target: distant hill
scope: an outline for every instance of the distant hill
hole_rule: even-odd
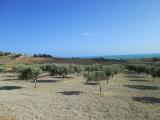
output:
[[[7,64],[12,65],[21,63],[24,64],[35,64],[48,63],[52,63],[53,61],[53,59],[52,58],[48,58],[44,57],[45,58],[41,57],[35,57],[24,55],[19,56],[15,57],[15,55],[10,54],[12,55],[8,55],[2,56],[0,58],[0,64]]]
[[[4,52],[0,52],[0,64],[3,64],[11,66],[17,64],[37,64],[52,63],[69,64],[84,64],[82,65],[91,64],[106,64],[104,65],[113,64],[122,64],[142,62],[160,62],[160,58],[150,58],[132,59],[118,59],[114,58],[112,59],[100,57],[98,58],[60,58],[54,57],[50,55],[44,54],[34,54],[33,56],[25,55],[27,54],[18,53]]]
[[[100,64],[117,64],[126,63],[126,61],[116,60],[109,60],[101,58],[88,59],[76,58],[62,58],[48,57],[44,56],[46,57],[39,57],[35,56],[37,57],[21,54],[8,54],[6,55],[0,56],[0,64],[12,65],[19,64],[36,64],[53,63],[70,64],[97,64],[95,63]]]

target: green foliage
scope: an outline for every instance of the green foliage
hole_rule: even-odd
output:
[[[84,74],[84,78],[86,78],[87,82],[92,81],[101,82],[102,80],[106,80],[107,77],[104,71],[96,71],[92,72],[89,72]]]
[[[34,79],[35,80],[36,79],[37,80],[39,76],[42,72],[42,71],[39,67],[31,66],[26,66],[22,68],[19,70],[19,73],[18,78],[24,80]]]
[[[0,73],[5,72],[6,72],[6,67],[2,65],[0,67]]]
[[[27,67],[27,65],[22,64],[18,64],[13,67],[13,72],[18,73],[20,73],[23,69]]]
[[[51,76],[58,75],[63,77],[64,78],[69,74],[71,74],[75,72],[74,66],[72,65],[58,64],[46,64],[48,65],[44,65],[42,68],[43,71],[45,71],[49,72]]]
[[[95,64],[93,65],[89,65],[85,66],[85,71],[90,72],[97,71],[101,71],[105,68],[104,67],[103,65]]]
[[[108,80],[108,76],[109,78],[113,73],[111,69],[107,68],[104,70],[104,71],[106,75],[106,76]]]
[[[62,65],[58,66],[58,75],[63,76],[64,79],[68,74],[70,74],[74,72],[72,71],[73,69],[67,65]]]
[[[132,71],[137,72],[140,74],[141,73],[145,73],[146,71],[146,66],[142,64],[129,64],[131,65],[127,65],[126,68]]]
[[[100,87],[100,94],[101,92],[101,81],[106,80],[107,77],[105,72],[103,71],[96,71],[92,72],[89,72],[84,74],[85,79],[86,77],[87,83],[90,81],[94,81],[98,83],[99,83]]]
[[[95,77],[93,73],[94,72],[87,72],[89,73],[84,73],[84,78],[86,79],[87,83],[90,81],[95,81]]]
[[[120,65],[103,66],[101,65],[89,65],[91,66],[87,65],[89,66],[85,66],[85,71],[87,71],[84,75],[85,79],[86,77],[87,82],[90,81],[95,81],[98,79],[96,78],[101,78],[101,80],[109,80],[107,79],[111,76],[113,77],[114,74],[117,74],[123,71],[124,67]],[[95,76],[96,75],[98,76]],[[107,82],[108,84],[108,81]]]
[[[149,63],[145,64],[131,64],[126,66],[127,69],[132,71],[140,73],[144,73],[148,75],[147,76],[150,74],[155,80],[156,77],[160,77],[160,64],[156,63],[157,64],[150,64],[152,63],[148,64]]]
[[[74,68],[74,72],[79,74],[80,73],[84,71],[84,67],[79,65],[75,65]]]

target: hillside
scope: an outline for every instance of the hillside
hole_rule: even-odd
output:
[[[26,55],[18,56],[12,55],[14,54],[8,54],[10,55],[5,55],[0,57],[0,64],[12,65],[17,64],[37,64],[52,63],[56,63],[71,64],[97,64],[95,63],[102,64],[117,64],[126,63],[126,61],[114,60],[97,59],[88,59],[72,58],[58,58],[52,57],[54,58],[47,57],[49,58],[45,57],[34,57]]]
[[[25,64],[35,64],[48,63],[52,63],[53,61],[53,59],[51,58],[46,58],[38,57],[34,58],[34,57],[24,55],[19,57],[15,57],[12,55],[8,55],[0,57],[0,64],[3,64],[12,65],[20,63]]]

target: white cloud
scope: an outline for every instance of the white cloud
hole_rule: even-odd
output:
[[[85,32],[81,34],[85,36],[90,36],[99,35],[99,33],[97,32]]]
[[[87,36],[93,36],[93,33],[89,32],[85,32],[83,33],[82,34],[82,35]]]

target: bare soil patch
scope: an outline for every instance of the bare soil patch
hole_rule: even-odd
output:
[[[63,80],[62,78],[58,77],[50,77],[48,76],[40,78],[38,82],[38,87],[34,89],[34,85],[33,81],[16,80],[16,78],[12,73],[11,75],[5,74],[1,75],[0,82],[0,116],[4,116],[9,114],[17,118],[16,120],[160,120],[160,81],[158,78],[155,82],[152,77],[146,78],[146,75],[141,75],[134,73],[128,73],[127,72],[115,76],[113,80],[110,78],[108,86],[105,81],[102,85],[102,94],[99,94],[99,86],[95,83],[85,83],[84,77],[70,75],[67,79]],[[15,119],[6,119],[9,120],[13,120]]]

